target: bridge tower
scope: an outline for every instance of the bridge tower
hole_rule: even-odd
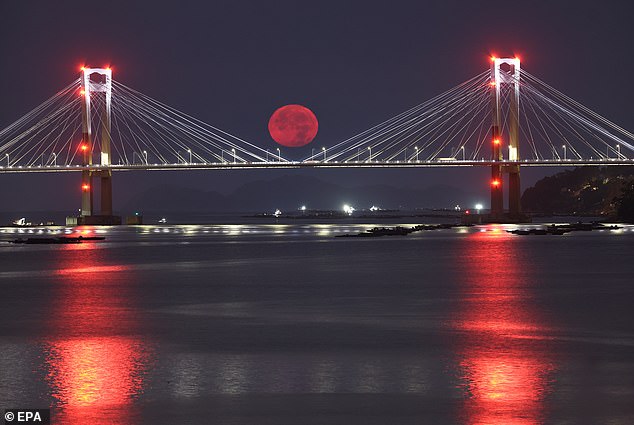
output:
[[[100,113],[101,128],[98,133],[101,139],[99,144],[100,152],[100,165],[108,167],[111,163],[111,149],[110,145],[111,131],[112,70],[108,68],[82,68],[81,72],[82,114],[82,143],[80,148],[83,156],[82,163],[86,166],[93,165],[94,144],[92,122],[93,113]],[[84,170],[82,174],[82,193],[81,218],[93,216],[93,176],[100,177],[101,189],[100,217],[112,217],[113,213],[112,204],[112,175],[110,170],[102,170],[98,171]],[[103,96],[103,102],[96,102],[95,111],[92,111],[93,94],[97,96]]]
[[[493,161],[503,161],[504,157],[503,122],[504,117],[503,104],[508,104],[507,122],[508,126],[508,161],[515,161],[519,163],[504,168],[498,164],[492,164],[491,197],[491,214],[495,217],[501,217],[504,212],[503,181],[503,171],[509,172],[509,215],[517,219],[521,213],[520,199],[521,195],[519,157],[519,112],[520,90],[520,58],[492,58],[491,73],[493,118],[492,129],[492,139]],[[505,103],[502,94],[503,86],[509,86],[509,101]]]

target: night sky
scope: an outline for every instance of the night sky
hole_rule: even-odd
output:
[[[0,127],[4,128],[78,76],[78,67],[112,65],[116,80],[264,148],[276,148],[266,129],[270,114],[283,104],[300,103],[314,111],[321,125],[315,141],[306,148],[282,151],[287,158],[303,159],[313,147],[330,146],[407,109],[487,69],[489,55],[519,55],[526,70],[623,127],[634,130],[634,116],[629,105],[634,89],[634,59],[631,44],[634,39],[633,7],[630,1],[553,1],[509,2],[451,1],[322,1],[102,2],[4,1],[0,6]],[[245,182],[273,178],[283,174],[311,175],[345,185],[376,182],[417,188],[445,182],[487,195],[489,170],[430,170],[344,170],[181,172],[115,174],[115,204],[156,185],[166,183],[226,192]],[[1,210],[11,209],[15,202],[25,209],[64,209],[78,205],[77,183],[79,175],[0,175]],[[522,172],[525,187],[555,168]]]

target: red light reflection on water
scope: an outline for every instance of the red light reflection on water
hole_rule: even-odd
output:
[[[516,238],[501,231],[470,233],[459,261],[460,271],[466,278],[463,298],[460,305],[460,312],[453,326],[464,335],[458,350],[461,386],[467,394],[461,415],[467,424],[512,425],[540,424],[544,415],[543,398],[549,390],[549,376],[554,368],[548,349],[548,342],[541,336],[547,327],[543,322],[531,294],[530,279],[530,263],[519,249]]]
[[[145,354],[140,343],[131,338],[119,337],[97,337],[66,340],[52,343],[49,352],[49,363],[52,368],[50,377],[55,389],[53,396],[61,402],[60,404],[70,407],[109,406],[121,406],[129,403],[131,394],[138,393],[142,386],[142,377],[135,365],[142,361]]]
[[[78,424],[109,423],[129,424],[133,413],[130,408],[135,397],[143,392],[145,372],[149,357],[147,346],[135,334],[138,324],[134,315],[133,295],[128,287],[133,283],[132,271],[123,265],[105,265],[106,249],[80,249],[70,244],[60,256],[61,266],[55,273],[55,299],[51,301],[56,307],[51,316],[51,339],[45,344],[48,382],[56,405],[55,422]],[[107,411],[112,411],[113,415],[109,418]]]

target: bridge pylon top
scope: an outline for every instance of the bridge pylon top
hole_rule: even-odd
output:
[[[112,87],[112,68],[97,68],[81,67],[81,83],[83,88],[88,95],[91,92],[102,92],[111,93]],[[95,74],[105,77],[99,80],[90,79]]]

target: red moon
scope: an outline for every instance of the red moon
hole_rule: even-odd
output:
[[[318,131],[318,120],[311,110],[301,105],[292,104],[281,107],[274,112],[270,118],[268,125],[269,132],[272,138],[279,144],[288,147],[300,147],[308,144],[314,139]]]

